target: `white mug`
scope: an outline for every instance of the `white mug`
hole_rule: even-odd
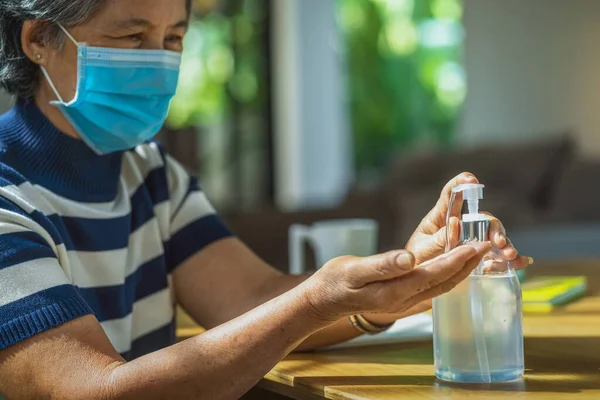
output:
[[[290,265],[290,274],[299,275],[307,273],[304,257],[304,244],[307,243],[313,248],[318,269],[330,260],[339,256],[350,255],[363,257],[370,256],[376,253],[378,248],[378,221],[367,219],[350,219],[348,220],[333,220],[317,222],[311,226],[299,225],[291,225],[289,233]]]

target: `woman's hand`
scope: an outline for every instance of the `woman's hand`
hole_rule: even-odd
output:
[[[359,313],[383,313],[402,314],[420,304],[449,291],[467,277],[490,249],[490,244],[486,242],[470,246],[460,247],[448,253],[416,266],[414,257],[409,251],[396,251],[364,258],[346,256],[331,260],[303,284],[310,304],[318,317],[332,323],[346,316]]]
[[[460,222],[458,218],[461,212],[463,202],[462,197],[458,194],[452,210],[449,226],[446,228],[446,219],[452,188],[460,184],[479,183],[476,177],[469,173],[463,173],[450,181],[444,188],[436,205],[422,221],[405,247],[415,255],[417,263],[422,263],[444,253],[446,244],[446,232],[448,228],[451,247],[455,247],[458,243],[460,235]],[[498,219],[488,214],[490,219],[490,239],[493,245],[499,249],[505,258],[511,262],[511,266],[516,269],[521,269],[532,263],[533,259],[528,257],[520,256],[507,237],[505,229]]]
[[[479,183],[476,177],[469,173],[463,173],[451,180],[444,188],[436,205],[422,221],[410,239],[406,247],[410,251],[415,255],[417,263],[422,263],[434,258],[445,252],[446,242],[446,229],[449,229],[449,236],[451,247],[455,247],[458,243],[460,236],[460,222],[459,218],[463,204],[462,197],[458,194],[453,207],[449,227],[446,227],[446,217],[453,187],[460,184],[473,183]],[[490,221],[490,238],[493,246],[499,249],[504,257],[511,262],[511,266],[516,269],[521,269],[533,263],[533,259],[528,257],[520,256],[507,237],[506,232],[501,222],[496,218],[488,214]],[[365,315],[370,322],[381,325],[388,324],[402,318],[429,310],[432,304],[431,299],[427,299],[400,313],[378,314]]]

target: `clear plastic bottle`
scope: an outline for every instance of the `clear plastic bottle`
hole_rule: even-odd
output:
[[[451,291],[433,300],[435,373],[437,378],[445,381],[483,383],[511,381],[520,378],[524,371],[521,288],[515,271],[497,249],[492,249],[467,279]],[[483,185],[461,185],[453,190],[453,196],[462,191],[464,200],[469,202],[469,214],[463,215],[460,245],[468,245],[473,242],[489,240],[489,222],[486,216],[478,213],[478,202],[483,196]]]

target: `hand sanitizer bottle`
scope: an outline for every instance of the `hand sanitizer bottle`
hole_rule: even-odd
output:
[[[451,291],[433,300],[435,376],[441,380],[455,382],[482,383],[511,381],[520,378],[524,371],[522,316],[522,302],[521,291],[516,273],[498,250],[493,248],[468,278]],[[468,204],[469,213],[464,215],[461,222],[461,239],[459,245],[467,245],[474,242],[489,240],[489,221],[487,216],[478,213],[479,200],[483,199],[483,185],[476,184],[458,185],[454,188],[449,209],[450,210],[457,194],[462,193],[463,198]],[[451,250],[448,242],[446,250]]]

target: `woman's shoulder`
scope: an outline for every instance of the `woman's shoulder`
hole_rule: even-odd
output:
[[[23,173],[19,171],[17,167],[20,163],[16,161],[17,156],[10,151],[10,147],[3,139],[1,132],[3,130],[2,121],[0,118],[0,188],[11,187],[18,187],[28,182],[28,180]]]
[[[22,185],[28,182],[28,179],[18,171],[10,164],[7,161],[3,156],[5,155],[5,150],[0,147],[0,188],[11,187],[17,188]]]
[[[47,232],[53,239],[55,243],[60,243],[60,239],[52,221],[47,217],[48,211],[48,204],[42,201],[40,193],[36,190],[35,186],[11,166],[3,162],[0,156],[0,223],[5,224],[10,222],[25,226],[37,232]]]

